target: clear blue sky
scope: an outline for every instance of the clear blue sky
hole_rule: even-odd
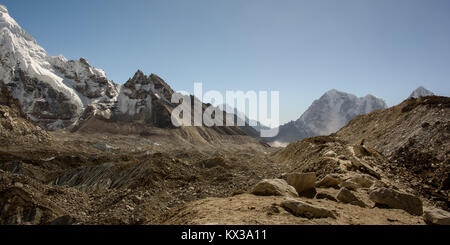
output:
[[[399,103],[421,84],[439,95],[450,96],[450,0],[313,0],[309,1],[257,0],[162,0],[158,1],[140,0],[0,0],[8,8],[11,15],[52,55],[62,54],[72,60],[83,56],[93,65],[105,70],[109,78],[122,84],[139,69],[147,73],[155,73],[163,78],[176,90],[193,91],[193,82],[203,82],[206,90],[280,90],[281,122],[297,119],[313,101],[332,88],[362,96],[370,93],[383,98],[391,105]]]

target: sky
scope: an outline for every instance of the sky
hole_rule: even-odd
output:
[[[37,40],[50,55],[63,55],[69,59],[86,58],[91,65],[105,70],[108,77],[118,83],[125,83],[139,69],[148,74],[154,73],[161,77],[175,90],[194,92],[194,82],[202,82],[204,90],[275,91],[280,91],[280,118],[282,123],[298,119],[312,102],[331,88],[361,96],[372,94],[386,100],[390,107],[405,100],[413,90],[422,85],[439,95],[450,96],[450,0],[226,0],[162,0],[158,1],[142,0],[0,0],[8,9],[12,17]]]

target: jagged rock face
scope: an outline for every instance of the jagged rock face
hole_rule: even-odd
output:
[[[100,104],[106,107],[111,107],[115,98],[118,94],[118,86],[107,80],[105,73],[101,70],[91,67],[84,58],[77,61],[68,61],[62,56],[52,57],[41,47],[37,43],[27,32],[23,30],[3,6],[0,15],[0,82],[6,85],[14,98],[18,99],[23,111],[43,128],[51,130],[68,127],[76,121],[86,106],[92,103]]]
[[[53,60],[54,67],[60,72],[67,78],[73,82],[72,87],[78,92],[84,96],[89,99],[96,99],[101,98],[100,102],[107,102],[114,99],[118,94],[118,85],[108,80],[104,71],[95,68],[90,65],[86,60],[82,58],[78,61],[70,60],[71,61],[66,60],[63,56],[55,56]]]
[[[318,100],[313,103],[312,105],[295,123],[297,128],[306,128],[302,131],[311,132],[316,135],[309,135],[307,136],[327,135],[335,132],[344,126],[357,115],[366,114],[378,109],[383,109],[387,107],[386,103],[382,100],[370,95],[362,98],[359,98],[353,95],[337,91],[338,90],[331,90],[324,95]]]
[[[299,140],[305,138],[323,135],[328,135],[337,131],[358,115],[366,114],[375,110],[388,108],[385,101],[376,97],[371,95],[361,98],[359,98],[354,95],[334,90],[330,90],[318,100],[314,101],[310,107],[297,121],[289,123],[280,127],[280,132],[278,136],[270,140],[273,141],[290,142]]]
[[[123,85],[118,85],[108,79],[104,71],[93,67],[83,58],[77,61],[73,60],[68,60],[62,56],[51,56],[25,31],[21,28],[9,14],[6,8],[2,7],[0,14],[0,84],[6,85],[13,96],[18,100],[23,111],[42,128],[49,130],[56,130],[70,127],[73,132],[81,128],[87,129],[92,124],[96,124],[99,120],[122,124],[133,124],[137,131],[142,130],[143,126],[154,126],[162,128],[172,128],[171,115],[172,110],[179,104],[169,103],[174,92],[161,78],[155,75],[146,76],[142,71],[138,71],[132,78]],[[249,127],[235,128],[215,128],[219,133],[230,134],[236,133],[245,135],[244,131],[256,137],[257,132]],[[96,125],[90,128],[98,128]],[[203,109],[207,108],[203,104]],[[121,133],[118,128],[117,133]]]
[[[135,75],[120,88],[120,92],[117,103],[113,109],[113,114],[111,119],[115,121],[126,122],[130,122],[134,121],[146,123],[152,123],[157,126],[167,127],[171,125],[170,114],[171,109],[176,106],[170,103],[170,101],[174,92],[162,79],[155,75],[146,76],[139,70]]]
[[[35,78],[32,78],[23,71],[19,69],[14,72],[15,74],[13,81],[7,84],[8,88],[12,93],[14,97],[18,99],[25,113],[32,119],[37,122],[42,126],[49,129],[68,126],[79,112],[79,107],[68,98],[64,93],[53,88],[50,84],[44,83]]]
[[[12,19],[5,7],[1,7],[0,16],[0,83],[5,84],[11,93],[19,102],[23,111],[34,121],[46,130],[54,130],[71,127],[73,131],[86,126],[93,120],[105,120],[109,122],[128,123],[152,126],[163,128],[172,128],[171,112],[178,105],[170,103],[171,98],[174,91],[159,77],[155,75],[146,76],[142,71],[138,71],[132,78],[123,85],[116,84],[109,80],[104,71],[93,67],[83,58],[77,61],[68,60],[62,56],[52,57],[27,33]]]

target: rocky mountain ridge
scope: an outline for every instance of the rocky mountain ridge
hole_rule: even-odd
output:
[[[338,91],[333,89],[327,92],[320,98],[312,103],[312,104],[308,109],[298,120],[282,125],[279,129],[280,131],[278,136],[270,139],[268,141],[285,142],[293,142],[305,138],[323,135],[328,135],[335,132],[344,126],[357,115],[366,114],[376,110],[388,108],[385,101],[372,95],[368,95],[364,97],[360,98],[354,95]]]
[[[41,127],[47,130],[69,129],[73,132],[80,129],[87,131],[100,131],[106,128],[98,125],[98,120],[108,123],[107,131],[111,133],[128,133],[145,134],[148,127],[173,128],[171,121],[171,112],[178,104],[171,103],[172,96],[175,92],[164,80],[154,74],[148,76],[139,70],[124,85],[119,85],[108,79],[104,71],[91,66],[86,59],[74,60],[67,60],[63,55],[52,57],[9,15],[7,8],[3,7],[0,13],[0,83],[6,86],[28,117]],[[254,137],[258,137],[258,133],[254,128],[246,127],[226,127],[214,130],[220,134],[248,134]],[[202,104],[203,112],[207,106]],[[125,127],[124,132],[120,131]]]
[[[7,86],[13,97],[19,101],[23,111],[43,128],[53,130],[64,128],[74,124],[87,106],[93,104],[106,108],[110,107],[119,95],[120,86],[108,80],[104,71],[93,67],[84,59],[77,61],[69,61],[62,56],[51,56],[37,43],[35,39],[19,26],[4,6],[0,12],[0,83]]]
[[[401,177],[406,178],[412,187],[428,198],[440,203],[442,207],[448,209],[449,201],[448,193],[450,186],[450,168],[450,144],[450,123],[449,119],[450,109],[450,101],[448,97],[430,96],[409,99],[396,106],[384,110],[376,111],[370,114],[358,116],[345,127],[336,133],[337,137],[355,145],[363,140],[365,145],[374,149],[386,156],[390,163],[385,168],[392,170],[392,178]]]
[[[379,224],[407,225],[418,224],[450,224],[449,201],[449,98],[436,96],[412,98],[395,107],[382,110],[374,110],[385,105],[383,101],[371,95],[361,98],[333,90],[325,94],[302,119],[288,125],[295,133],[302,124],[304,135],[330,132],[346,121],[351,120],[349,124],[332,135],[308,138],[294,142],[282,149],[271,147],[248,136],[252,127],[189,127],[171,128],[170,115],[175,105],[169,100],[174,91],[157,75],[148,76],[139,71],[123,85],[118,85],[107,79],[104,72],[89,65],[86,60],[70,61],[61,56],[51,58],[9,15],[7,9],[0,5],[0,80],[3,87],[0,92],[0,225],[144,225],[167,224],[185,225],[238,224],[292,224],[344,225]],[[357,115],[373,110],[369,115]],[[201,104],[203,111],[209,105]]]

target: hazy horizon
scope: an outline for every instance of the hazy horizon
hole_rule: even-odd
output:
[[[45,0],[37,2],[22,0],[1,0],[0,4],[5,5],[14,19],[51,55],[61,54],[70,59],[86,58],[92,65],[104,70],[110,79],[123,84],[140,68],[146,74],[154,73],[163,78],[173,89],[192,92],[194,82],[202,82],[205,90],[257,90],[280,90],[280,118],[282,124],[297,119],[311,104],[328,90],[335,89],[362,97],[369,94],[385,99],[389,106],[401,103],[416,87],[423,86],[438,95],[450,96],[450,6],[450,2],[445,0],[355,1],[193,1],[149,1],[137,0],[126,2],[114,0],[73,1],[59,1]]]

